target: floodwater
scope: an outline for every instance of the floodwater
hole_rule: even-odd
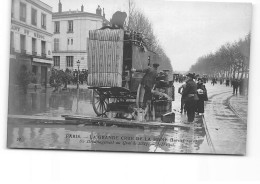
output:
[[[91,101],[92,97],[92,91],[85,89],[70,89],[58,92],[53,93],[51,88],[46,90],[29,91],[26,95],[17,91],[11,91],[10,89],[9,96],[9,114],[22,115],[33,115],[40,116],[59,117],[65,114],[80,114],[84,115],[95,116],[95,113],[92,107]]]
[[[43,119],[47,117],[46,122],[35,119],[25,118],[8,118],[8,147],[13,148],[55,149],[60,149],[102,151],[120,151],[143,152],[160,152],[183,153],[212,153],[207,143],[206,136],[204,128],[192,128],[188,129],[178,128],[165,128],[161,127],[157,128],[146,127],[108,126],[88,125],[74,121],[65,121],[60,115],[77,114],[89,116],[96,116],[91,104],[92,96],[92,91],[85,89],[75,90],[77,89],[71,89],[54,93],[50,89],[39,91],[29,91],[27,95],[22,94],[15,91],[10,91],[9,98],[9,115],[33,115]],[[61,119],[58,121],[48,121],[48,116],[50,120],[54,117]]]
[[[205,133],[204,129],[185,129],[177,128],[179,129],[167,128],[151,128],[145,127],[141,128],[135,127],[103,126],[98,126],[79,124],[66,124],[68,125],[38,123],[31,120],[14,120],[9,118],[8,131],[8,147],[13,148],[23,148],[46,149],[59,149],[80,150],[103,151],[120,151],[143,152],[160,152],[183,153],[211,153],[209,148],[205,139]]]

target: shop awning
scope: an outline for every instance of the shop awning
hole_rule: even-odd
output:
[[[36,62],[49,64],[53,64],[53,61],[51,60],[41,59],[37,58],[33,58],[33,61]]]

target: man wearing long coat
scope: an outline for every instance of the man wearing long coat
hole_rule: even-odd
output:
[[[186,86],[183,90],[182,95],[184,96],[185,100],[185,106],[187,110],[188,122],[188,123],[192,123],[194,120],[195,116],[195,112],[198,98],[197,93],[197,85],[194,81],[193,79],[195,79],[195,74],[188,73],[190,74],[186,75],[188,78],[188,80],[186,82]]]

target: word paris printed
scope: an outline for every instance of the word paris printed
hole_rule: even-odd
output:
[[[55,150],[59,149],[94,151],[151,152],[246,155],[248,90],[251,31],[252,5],[248,3],[179,2],[156,0],[107,0],[99,5],[93,0],[89,0],[87,4],[80,4],[67,0],[12,0],[10,36],[10,60],[9,99],[7,148],[44,149]]]

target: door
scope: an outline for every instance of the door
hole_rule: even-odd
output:
[[[41,84],[46,87],[47,87],[47,67],[43,66],[41,66]]]

